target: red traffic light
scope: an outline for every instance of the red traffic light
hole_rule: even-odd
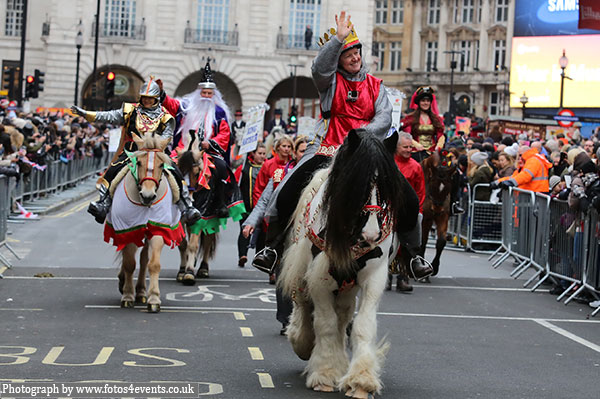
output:
[[[27,75],[26,80],[27,83],[33,83],[34,81],[34,76],[30,75]]]
[[[107,73],[107,80],[110,81],[111,81],[115,79],[115,73],[111,71]]]

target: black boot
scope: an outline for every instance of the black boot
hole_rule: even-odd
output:
[[[267,231],[266,244],[265,248],[256,254],[251,265],[259,270],[270,274],[272,273],[280,257],[283,253],[283,244],[285,237],[285,228],[281,228],[281,223],[274,221],[270,223]]]
[[[409,264],[408,270],[412,277],[416,280],[420,280],[429,276],[434,272],[432,265],[428,262],[421,256],[417,255],[412,258]]]
[[[405,293],[412,292],[414,288],[410,284],[407,278],[406,279],[404,278],[400,275],[399,274],[397,278],[396,291],[399,292]]]
[[[181,191],[180,199],[177,203],[178,207],[181,212],[183,221],[189,226],[195,224],[202,216],[200,212],[194,207],[188,191],[187,186],[184,185]]]
[[[451,208],[450,215],[453,216],[463,214],[465,213],[465,211],[460,205],[458,201],[451,203]]]
[[[99,201],[92,202],[90,203],[87,212],[94,216],[97,223],[103,224],[110,209],[112,202],[112,198],[109,189],[104,185],[100,185],[99,189],[100,197]]]

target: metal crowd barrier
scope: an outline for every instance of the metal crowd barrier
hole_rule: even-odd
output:
[[[35,200],[43,196],[49,195],[68,188],[89,177],[103,170],[108,163],[108,159],[104,159],[100,162],[92,157],[86,157],[82,159],[70,160],[69,162],[55,161],[48,163],[44,170],[33,168],[28,177],[21,176],[21,181],[11,190],[10,178],[0,174],[0,248],[6,247],[16,258],[20,259],[16,252],[6,243],[7,226],[11,211],[12,201]],[[9,268],[12,266],[8,259],[0,252],[0,263]]]
[[[574,213],[569,207],[566,201],[552,199],[547,195],[524,190],[511,188],[503,191],[502,212],[502,246],[490,256],[488,261],[501,254],[493,263],[493,267],[497,267],[511,256],[519,263],[510,274],[516,279],[531,267],[535,268],[536,272],[523,286],[528,287],[537,277],[539,281],[531,288],[532,293],[548,278],[561,285],[566,289],[557,297],[557,301],[562,301],[566,296],[565,305],[586,290],[597,298],[600,293],[600,219],[596,210],[591,208],[585,215]],[[599,306],[591,315],[595,316],[600,310]]]

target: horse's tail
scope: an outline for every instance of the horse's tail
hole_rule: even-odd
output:
[[[202,261],[207,261],[213,259],[216,253],[216,250],[218,238],[218,234],[216,233],[212,234],[208,234],[202,233],[201,240]]]

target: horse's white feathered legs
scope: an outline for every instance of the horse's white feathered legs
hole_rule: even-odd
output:
[[[343,376],[339,384],[340,390],[345,390],[347,396],[356,397],[362,397],[364,393],[380,393],[382,386],[380,376],[381,370],[389,344],[383,341],[378,345],[376,341],[377,328],[376,312],[383,293],[387,279],[388,267],[388,251],[392,241],[391,236],[380,245],[385,255],[379,258],[368,260],[365,267],[358,274],[358,281],[361,291],[357,314],[354,319],[351,336],[352,358],[347,374]]]
[[[314,305],[313,318],[314,329],[317,333],[315,337],[315,345],[305,370],[307,377],[306,386],[318,390],[331,390],[336,387],[348,368],[348,360],[344,345],[345,341],[345,332],[341,332],[338,326],[338,316],[336,312],[336,298],[334,292],[337,288],[337,284],[329,273],[330,262],[326,254],[322,252],[315,257],[305,276],[309,289],[308,293]]]
[[[148,263],[149,279],[148,311],[153,313],[160,311],[160,306],[161,302],[160,298],[159,281],[159,275],[161,266],[160,263],[160,257],[164,242],[162,236],[154,236],[149,239],[149,259]]]
[[[292,313],[290,317],[290,323],[286,329],[286,333],[295,353],[303,360],[309,360],[315,343],[315,335],[312,322],[312,313],[313,309],[309,299],[306,295],[306,285],[304,281],[304,276],[309,265],[312,260],[312,256],[310,250],[312,243],[307,238],[303,238],[297,243],[290,243],[282,261],[284,266],[278,279],[278,283],[284,294],[290,298],[294,299],[294,305]]]

